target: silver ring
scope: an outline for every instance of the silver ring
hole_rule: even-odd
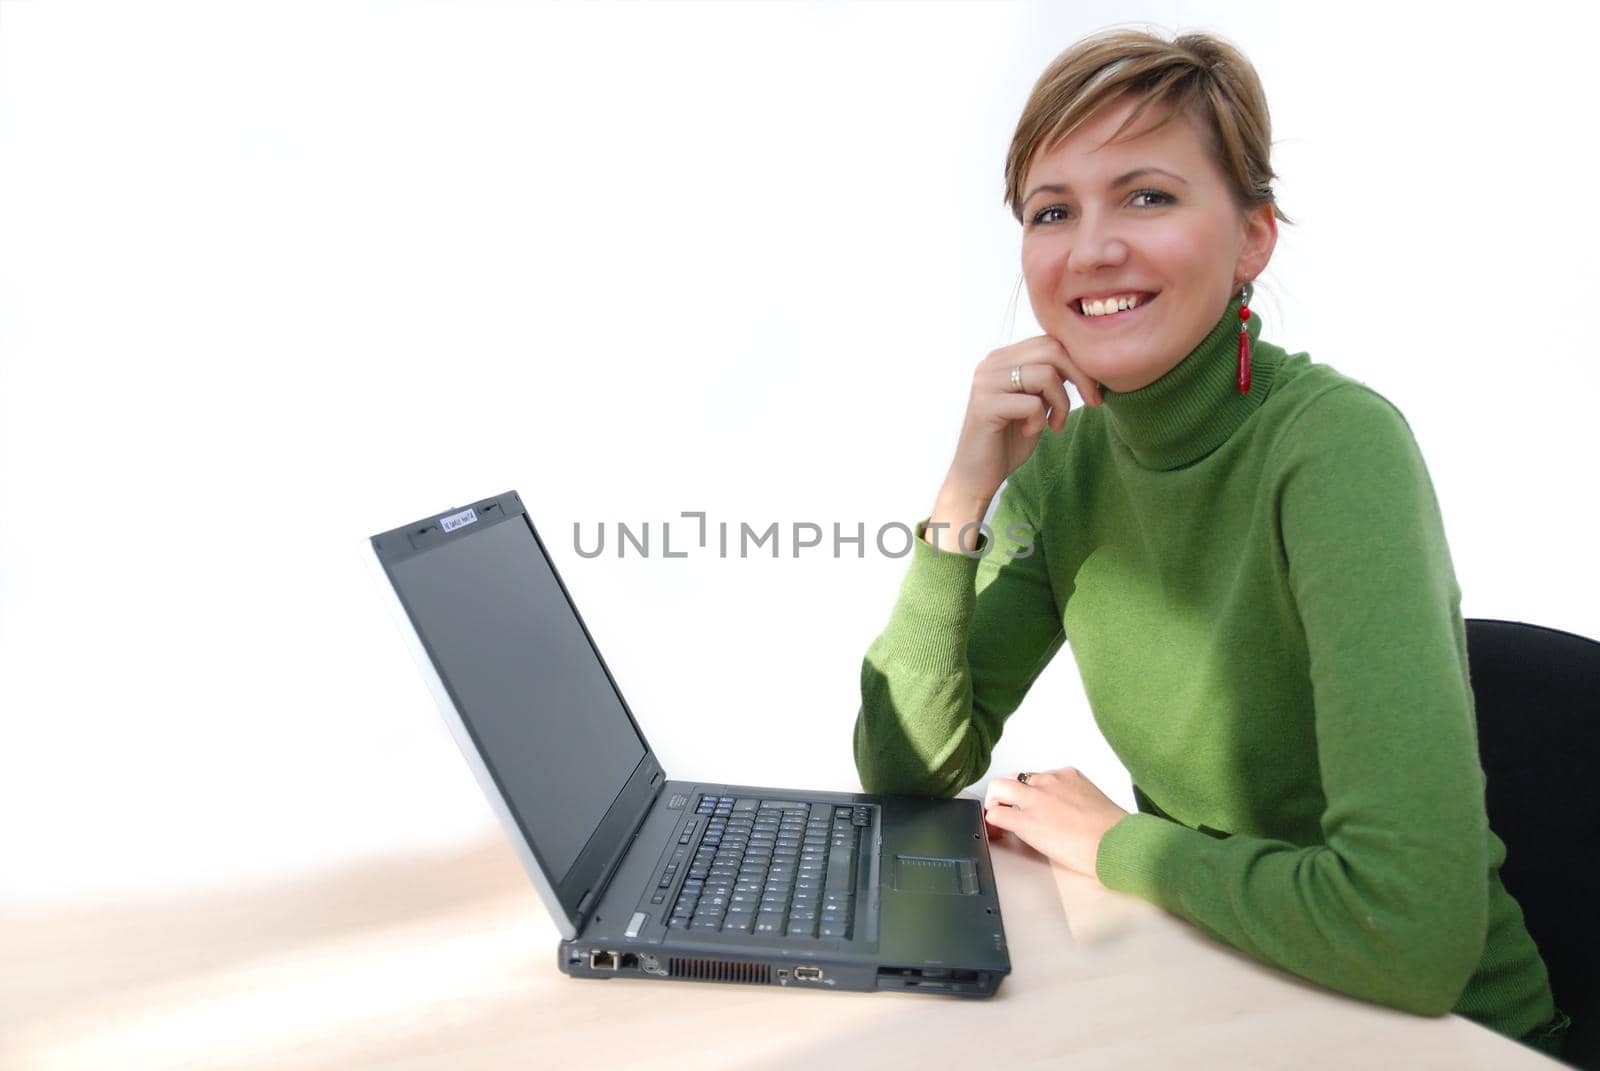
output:
[[[1029,772],[1022,772],[1017,775],[1017,780],[1023,784],[1027,784],[1030,776],[1033,775]]]
[[[1019,391],[1023,390],[1021,371],[1021,365],[1013,367],[1010,376],[1010,382],[1012,391]]]

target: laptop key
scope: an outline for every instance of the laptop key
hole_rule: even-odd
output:
[[[826,892],[839,892],[853,887],[854,881],[851,871],[854,861],[853,852],[850,847],[837,845],[830,851],[824,888]]]

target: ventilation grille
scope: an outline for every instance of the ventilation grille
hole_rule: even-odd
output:
[[[669,976],[712,981],[758,984],[770,984],[770,968],[765,964],[746,962],[680,957],[668,957]]]

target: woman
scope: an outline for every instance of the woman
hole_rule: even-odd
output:
[[[1040,77],[1021,117],[1006,164],[1007,202],[1023,227],[1022,263],[1032,307],[1045,334],[994,351],[978,365],[955,457],[918,539],[891,621],[866,654],[853,749],[867,791],[951,796],[983,775],[1005,720],[1068,638],[1099,727],[1133,776],[1139,813],[1127,814],[1072,767],[991,782],[985,816],[1061,864],[1149,900],[1252,955],[1351,995],[1427,1015],[1455,1012],[1555,1053],[1566,1019],[1554,1007],[1544,965],[1498,875],[1505,848],[1487,825],[1457,587],[1431,482],[1405,420],[1381,395],[1265,340],[1247,298],[1274,250],[1280,213],[1271,188],[1269,112],[1254,68],[1230,44],[1200,33],[1170,41],[1125,29],[1092,36],[1063,53]],[[1086,407],[1072,409],[1063,384],[1074,385]],[[979,527],[1004,483],[992,522]]]

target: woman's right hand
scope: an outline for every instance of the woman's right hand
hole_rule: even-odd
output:
[[[1070,381],[1088,406],[1100,406],[1103,400],[1098,383],[1075,365],[1064,347],[1053,336],[1039,335],[993,351],[982,360],[975,371],[969,402],[958,444],[941,497],[989,502],[1002,483],[1034,452],[1046,423],[1056,432],[1063,430],[1071,403],[1063,385]],[[1020,367],[1021,388],[1013,387],[1012,370]]]

